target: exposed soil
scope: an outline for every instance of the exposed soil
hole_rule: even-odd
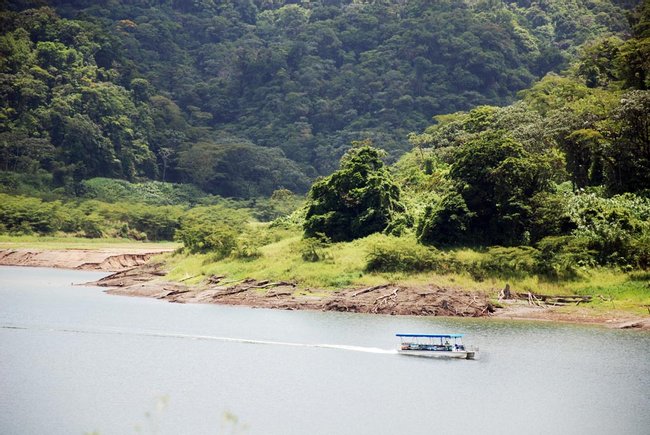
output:
[[[502,308],[497,308],[493,316],[505,319],[531,320],[603,325],[617,329],[637,329],[650,330],[650,316],[636,316],[624,311],[613,310],[596,314],[587,308],[575,308],[568,311],[562,311],[552,306],[540,306],[530,305],[525,302],[513,300],[514,301],[501,301]]]
[[[95,270],[115,272],[124,270],[145,264],[151,257],[159,253],[171,251],[171,249],[137,249],[129,248],[128,253],[124,252],[124,248],[104,248],[100,249],[69,249],[49,250],[27,249],[0,249],[0,265],[42,267],[48,267],[70,269]]]
[[[161,279],[164,274],[158,264],[148,265],[116,273],[93,283],[100,286],[109,287],[108,293],[131,296],[147,296],[179,303],[212,303],[267,308],[292,309],[303,309],[401,315],[434,315],[476,317],[484,316],[495,310],[485,294],[478,293],[430,285],[416,288],[390,284],[366,288],[346,289],[334,292],[328,292],[313,290],[297,290],[296,285],[290,282],[257,281],[250,279],[231,283],[224,277],[213,276],[205,284],[188,286],[181,283],[167,282]]]
[[[345,289],[334,292],[314,290],[299,290],[294,283],[248,280],[233,282],[222,276],[213,276],[201,285],[186,285],[182,283],[164,281],[163,264],[149,263],[149,264],[113,274],[92,284],[110,288],[106,292],[119,295],[152,297],[177,303],[209,303],[292,310],[313,310],[402,315],[454,316],[461,317],[492,317],[510,319],[599,324],[614,328],[626,329],[630,328],[650,330],[650,317],[633,316],[624,312],[611,312],[595,315],[587,309],[575,309],[565,312],[548,305],[532,305],[521,300],[501,300],[497,309],[490,301],[489,294],[457,288],[442,287],[432,284],[417,287],[389,284],[374,287]]]
[[[588,309],[559,310],[552,306],[541,304],[531,304],[521,300],[501,300],[496,308],[490,301],[490,294],[460,288],[444,287],[433,284],[414,286],[390,284],[364,288],[350,288],[332,292],[315,289],[298,289],[295,283],[248,280],[234,281],[222,276],[213,276],[199,285],[187,285],[181,282],[165,281],[166,272],[162,263],[149,260],[155,255],[171,249],[142,250],[110,248],[104,249],[31,250],[24,249],[16,250],[8,249],[0,250],[0,265],[12,265],[110,271],[114,273],[91,284],[108,288],[107,293],[128,296],[152,297],[178,303],[209,303],[292,310],[314,310],[401,315],[413,315],[479,317],[488,316],[507,319],[519,319],[561,322],[602,324],[614,328],[629,328],[650,330],[650,316],[634,316],[624,312],[613,311],[596,315]]]

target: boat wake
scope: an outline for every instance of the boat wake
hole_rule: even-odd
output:
[[[377,354],[397,354],[397,350],[348,345],[330,344],[314,344],[251,339],[202,335],[171,333],[144,330],[138,331],[113,328],[99,329],[90,329],[38,326],[1,325],[0,329],[17,330],[34,330],[52,332],[104,335],[124,335],[150,337],[172,338],[179,339],[202,340],[260,345],[286,346],[293,347],[334,349]]]

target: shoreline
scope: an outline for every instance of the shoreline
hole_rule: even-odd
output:
[[[509,320],[529,320],[565,323],[602,325],[610,328],[650,330],[650,316],[640,316],[618,311],[590,313],[584,308],[573,309],[568,312],[558,310],[551,306],[537,306],[516,300],[501,300],[498,307],[494,305],[487,294],[462,288],[444,287],[433,284],[414,287],[395,283],[363,288],[349,288],[332,291],[324,291],[316,289],[298,289],[296,283],[247,280],[232,281],[223,276],[212,276],[203,284],[193,285],[163,280],[166,275],[163,264],[151,260],[155,255],[174,251],[170,248],[99,247],[95,249],[0,249],[0,266],[46,267],[79,270],[90,270],[112,272],[109,276],[88,284],[106,288],[105,292],[109,294],[138,297],[149,297],[176,303],[205,303],[291,310],[311,310],[400,315],[467,317],[485,317]]]

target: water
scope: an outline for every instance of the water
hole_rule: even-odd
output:
[[[80,434],[96,432],[103,434],[153,433],[158,434],[464,434],[470,432],[484,434],[649,434],[650,422],[650,334],[591,327],[524,322],[361,315],[334,313],[264,310],[210,305],[179,305],[152,299],[109,296],[97,288],[70,285],[97,279],[102,274],[47,269],[0,267],[0,434]],[[476,361],[447,361],[407,357],[395,354],[395,332],[465,332],[467,342],[481,347],[481,358]]]

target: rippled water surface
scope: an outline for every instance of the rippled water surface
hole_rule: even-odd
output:
[[[636,331],[616,331],[595,327],[504,321],[381,316],[315,312],[280,311],[206,305],[180,305],[151,299],[108,296],[97,288],[71,285],[96,279],[102,274],[48,269],[2,267],[0,273],[0,434],[81,434],[95,432],[103,434],[153,433],[158,434],[468,434],[648,434],[650,426],[650,334]],[[396,354],[395,333],[465,332],[466,342],[481,347],[479,361],[421,359]]]

